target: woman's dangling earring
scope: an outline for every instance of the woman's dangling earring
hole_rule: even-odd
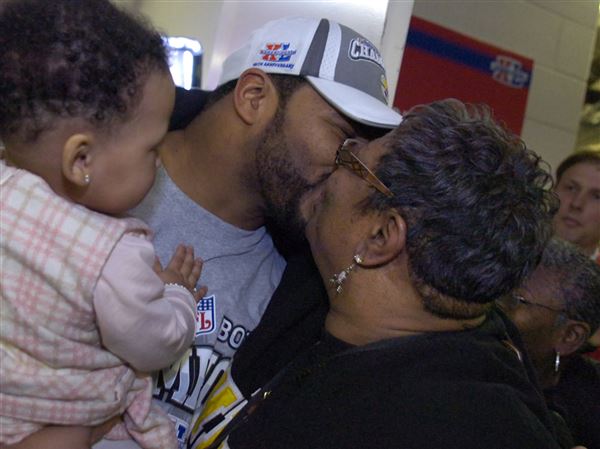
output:
[[[89,185],[91,180],[90,175],[86,173],[84,176],[84,183],[87,185]]]
[[[349,274],[355,269],[356,265],[362,263],[362,259],[360,255],[353,255],[353,263],[348,267],[343,270],[339,273],[333,275],[329,280],[330,284],[334,285],[336,290],[337,294],[340,294],[342,290],[342,285],[346,280]]]
[[[555,373],[558,373],[560,368],[560,352],[557,351],[556,353],[554,365],[554,369]]]

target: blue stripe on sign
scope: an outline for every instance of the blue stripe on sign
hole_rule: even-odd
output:
[[[496,58],[439,38],[418,30],[409,30],[407,37],[407,45],[423,50],[427,51],[443,58],[466,65],[474,69],[482,71],[491,74],[491,64]],[[521,66],[521,70],[529,75],[528,80],[532,72]],[[526,85],[530,84],[527,81]]]

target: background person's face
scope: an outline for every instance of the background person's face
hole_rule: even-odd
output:
[[[531,304],[519,304],[512,308],[504,308],[505,311],[520,331],[524,343],[532,361],[538,370],[544,370],[551,369],[555,355],[554,347],[559,335],[560,326],[558,324],[559,313],[548,309]],[[559,310],[564,306],[557,298],[556,283],[550,279],[549,275],[542,271],[536,271],[518,292],[526,300],[535,303],[544,305]]]
[[[600,239],[600,164],[586,163],[580,163],[571,167],[564,172],[555,190],[560,200],[560,208],[554,219],[554,226],[556,234],[565,240],[585,248],[594,248]]]

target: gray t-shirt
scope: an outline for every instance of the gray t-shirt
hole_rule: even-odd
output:
[[[166,266],[178,244],[193,245],[196,255],[205,261],[199,284],[208,285],[208,292],[198,305],[196,336],[193,348],[177,363],[158,374],[155,397],[174,422],[181,448],[189,432],[190,421],[196,408],[200,405],[220,373],[229,365],[231,358],[249,332],[256,327],[273,293],[280,281],[286,262],[275,248],[271,238],[264,227],[251,231],[242,230],[221,220],[195,203],[174,184],[162,167],[158,172],[154,186],[142,203],[132,211],[132,215],[145,221],[155,233],[153,242],[162,265]]]

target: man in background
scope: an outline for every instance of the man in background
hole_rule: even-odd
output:
[[[575,153],[565,159],[559,166],[556,173],[557,181],[555,190],[560,200],[560,208],[554,219],[554,225],[555,233],[561,238],[578,246],[582,252],[600,264],[600,152],[592,150],[582,150]],[[600,331],[596,331],[589,339],[590,349],[598,348],[589,355],[600,361]]]
[[[584,150],[575,153],[568,157],[559,165],[556,175],[557,179],[555,191],[559,197],[561,204],[560,209],[554,220],[555,233],[561,238],[578,246],[587,255],[600,263],[600,151]]]

